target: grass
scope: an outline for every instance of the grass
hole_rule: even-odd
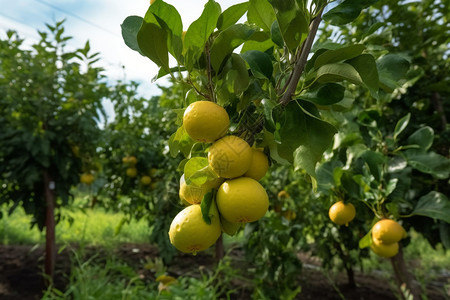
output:
[[[123,225],[119,233],[115,234],[116,228],[121,222],[124,217],[122,213],[109,213],[100,208],[84,210],[77,206],[77,200],[72,207],[67,208],[63,208],[61,212],[64,217],[56,226],[56,241],[61,244],[70,243],[86,243],[97,246],[110,246],[119,243],[129,242],[136,243],[148,243],[150,231],[148,224],[145,220],[136,221],[134,220]],[[30,228],[32,217],[25,214],[23,209],[19,207],[9,216],[7,215],[8,207],[4,206],[0,208],[3,213],[3,217],[0,221],[0,243],[7,245],[12,244],[18,245],[23,244],[31,244],[44,243],[45,239],[45,232],[40,232],[37,227]]]

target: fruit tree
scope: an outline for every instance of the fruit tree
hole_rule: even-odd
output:
[[[184,33],[180,15],[174,7],[161,0],[155,0],[149,7],[144,17],[130,16],[121,24],[124,42],[132,49],[147,57],[161,68],[155,79],[168,75],[178,86],[189,87],[182,96],[178,111],[178,128],[169,139],[170,154],[176,157],[181,153],[184,158],[178,168],[183,172],[180,194],[191,205],[180,211],[170,227],[170,240],[181,251],[196,253],[211,244],[217,236],[217,221],[221,222],[223,232],[234,234],[236,230],[226,230],[229,226],[237,228],[261,219],[269,208],[268,192],[258,181],[267,172],[266,159],[274,166],[289,166],[295,171],[306,174],[316,197],[331,199],[334,204],[328,214],[337,225],[349,224],[360,215],[371,216],[357,226],[366,233],[359,243],[360,248],[370,247],[381,256],[392,256],[395,271],[402,262],[401,254],[395,255],[405,231],[397,228],[395,238],[386,240],[373,234],[372,226],[387,221],[397,224],[403,219],[422,216],[448,224],[449,201],[442,192],[422,189],[415,195],[406,193],[416,169],[424,180],[444,180],[448,178],[449,159],[430,150],[434,137],[433,131],[423,125],[408,133],[409,114],[397,115],[385,114],[392,100],[399,96],[420,77],[407,58],[387,51],[389,47],[375,46],[367,42],[383,26],[374,24],[361,35],[344,39],[332,38],[350,32],[351,25],[361,22],[360,12],[377,2],[349,0],[338,2],[318,1],[253,0],[234,5],[223,11],[218,3],[208,0],[201,15]],[[193,231],[204,233],[207,239],[193,243],[186,237]],[[196,201],[190,201],[185,191],[187,187],[193,193],[198,192]],[[398,278],[400,284],[405,283],[414,295],[410,279]],[[246,22],[238,23],[245,14]],[[249,225],[247,232],[258,226]],[[291,212],[288,219],[296,219]],[[254,169],[253,160],[259,161]],[[316,40],[318,30],[322,35]],[[219,187],[213,184],[222,181]],[[191,217],[195,224],[188,223]]]

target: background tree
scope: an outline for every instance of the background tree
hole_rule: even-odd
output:
[[[55,223],[61,217],[57,207],[68,205],[73,199],[70,188],[79,184],[81,174],[95,175],[99,169],[96,150],[102,135],[99,125],[107,119],[102,103],[103,99],[114,96],[102,73],[103,69],[95,65],[99,58],[98,53],[91,53],[88,41],[84,47],[69,51],[67,45],[71,38],[64,35],[63,20],[53,26],[47,25],[48,32],[39,31],[41,40],[27,49],[17,33],[9,31],[5,40],[0,40],[0,109],[3,113],[0,117],[0,181],[2,185],[0,203],[10,203],[9,214],[21,205],[27,214],[33,215],[32,226],[37,225],[41,230],[46,227],[46,274],[53,277],[56,250],[55,245]],[[85,182],[90,183],[91,179]]]

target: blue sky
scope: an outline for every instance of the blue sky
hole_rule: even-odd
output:
[[[163,85],[167,82],[163,79],[151,84],[151,79],[157,74],[157,67],[148,59],[129,49],[122,41],[120,30],[120,25],[127,16],[132,15],[143,16],[148,8],[149,0],[54,0],[0,0],[0,37],[4,37],[7,29],[13,29],[18,31],[19,35],[31,44],[39,39],[36,30],[45,30],[45,23],[52,24],[66,18],[65,26],[66,34],[73,37],[68,46],[74,48],[83,46],[88,39],[93,50],[100,53],[102,58],[100,63],[106,70],[106,74],[110,80],[124,79],[129,80],[134,80],[140,83],[140,94],[147,96],[160,94],[155,83]],[[167,0],[166,2],[175,6],[183,19],[184,30],[201,14],[206,0]],[[244,2],[244,0],[215,0],[221,5],[223,10],[234,4]]]

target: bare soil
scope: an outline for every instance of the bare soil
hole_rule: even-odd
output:
[[[355,277],[357,288],[350,288],[347,284],[347,276],[343,274],[330,278],[323,273],[317,259],[304,254],[298,254],[304,266],[300,276],[302,291],[296,299],[333,300],[338,300],[342,299],[339,293],[346,299],[365,300],[396,300],[393,289],[395,284],[382,276],[374,274],[365,274],[356,272]],[[30,300],[41,299],[45,286],[43,272],[44,248],[19,245],[0,245],[0,300]],[[143,263],[150,258],[158,257],[158,252],[156,247],[150,245],[136,244],[123,244],[115,250],[114,255],[126,262],[145,278],[149,280],[154,280],[153,275],[150,271],[143,268]],[[169,273],[176,276],[182,275],[196,268],[214,268],[215,260],[210,255],[198,254],[197,256],[187,255],[178,255],[168,269]],[[60,290],[65,290],[68,283],[67,278],[71,268],[71,252],[66,250],[57,255],[57,259],[54,286]],[[437,300],[446,299],[441,288],[430,287],[427,293],[428,299]],[[251,287],[241,285],[239,294],[234,299],[250,299],[251,293]],[[86,250],[87,255],[102,252],[102,249],[90,248]],[[238,250],[234,255],[241,255]],[[240,284],[237,280],[236,285]]]

